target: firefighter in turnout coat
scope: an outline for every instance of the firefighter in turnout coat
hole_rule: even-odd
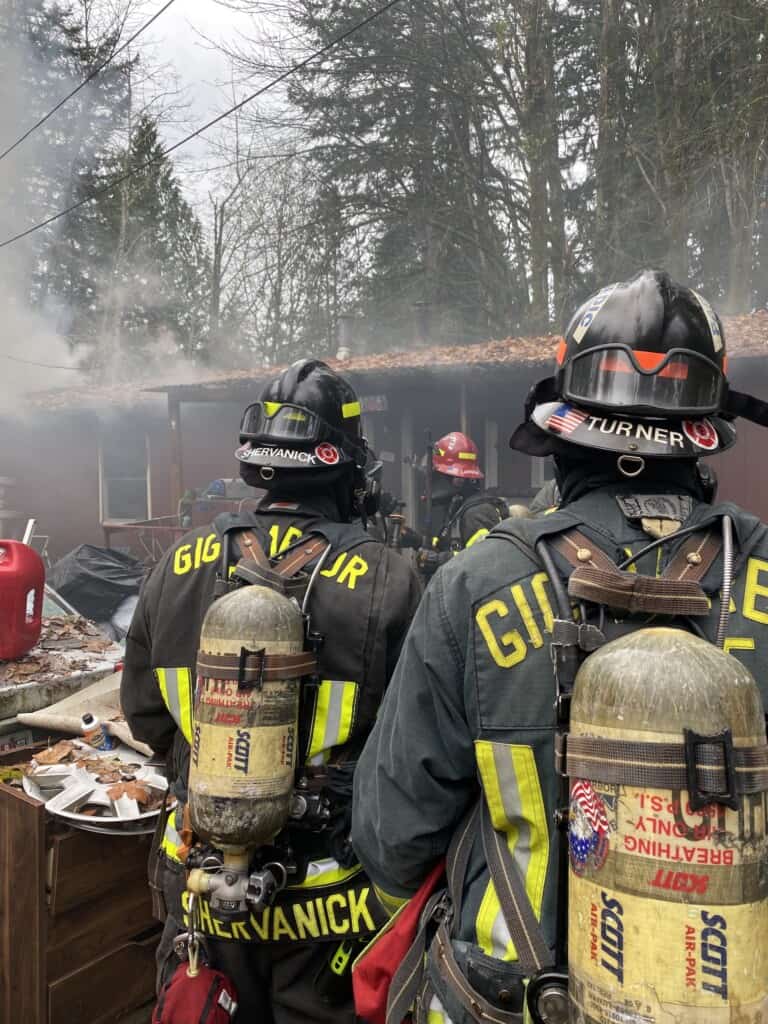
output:
[[[319,659],[319,676],[304,692],[298,732],[306,779],[330,801],[331,823],[289,836],[298,869],[274,904],[238,923],[217,919],[203,900],[199,915],[211,964],[230,976],[238,989],[238,1022],[353,1022],[349,978],[350,959],[357,946],[380,926],[381,910],[348,842],[352,769],[375,718],[419,597],[419,582],[403,558],[370,537],[357,519],[364,501],[366,443],[362,435],[359,401],[350,386],[320,361],[300,361],[278,376],[243,416],[238,457],[245,482],[268,491],[255,513],[220,517],[210,526],[192,531],[169,550],[146,582],[129,632],[122,683],[122,705],[133,734],[166,757],[172,791],[180,802],[159,835],[150,881],[167,914],[158,960],[160,985],[177,965],[172,943],[188,919],[184,860],[189,843],[183,815],[192,735],[195,668],[202,621],[213,599],[217,573],[226,580],[243,552],[243,538],[255,537],[266,555],[274,561],[303,538],[319,536],[332,545],[310,594],[309,609],[312,630],[323,638]]]
[[[675,579],[690,570],[711,603],[709,612],[686,620],[655,617],[653,623],[677,626],[719,643],[750,670],[768,697],[768,533],[764,524],[736,506],[711,504],[711,487],[697,465],[698,457],[723,451],[736,440],[731,419],[739,413],[765,425],[765,405],[729,390],[724,374],[725,346],[721,323],[707,300],[658,272],[645,271],[630,281],[605,287],[576,313],[558,350],[556,375],[540,383],[528,401],[525,423],[515,431],[511,446],[534,456],[554,456],[560,508],[543,517],[509,520],[436,572],[414,619],[390,688],[356,770],[352,838],[357,853],[390,913],[414,894],[449,848],[467,814],[484,798],[492,826],[503,838],[517,868],[548,951],[563,943],[557,925],[558,858],[554,814],[561,801],[555,769],[556,717],[550,643],[553,619],[560,618],[554,575],[571,617],[564,586],[577,565],[598,563],[608,571],[660,538],[665,541],[627,566],[644,577]],[[454,896],[449,943],[435,939],[430,946],[426,976],[416,994],[416,1022],[465,1024],[477,1020],[521,1021],[527,981],[485,855],[480,827],[462,837],[467,861],[449,889]],[[649,616],[585,602],[587,626],[600,626],[608,641],[647,624]],[[724,615],[718,598],[724,575],[720,531],[726,515],[733,525],[733,598]],[[693,526],[696,545],[711,534],[718,542],[704,558],[677,531]],[[541,539],[548,543],[550,574],[538,553]]]

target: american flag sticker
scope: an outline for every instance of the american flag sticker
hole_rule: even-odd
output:
[[[572,785],[569,818],[569,842],[571,866],[577,875],[581,875],[590,867],[595,870],[599,870],[605,862],[609,849],[610,826],[608,820],[605,805],[601,797],[587,780],[576,780]]]
[[[546,422],[546,426],[555,431],[562,434],[570,434],[575,430],[588,418],[588,414],[574,408],[568,404],[561,404],[557,408],[549,417]]]

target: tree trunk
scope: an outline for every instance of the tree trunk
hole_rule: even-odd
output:
[[[600,48],[600,86],[597,149],[595,163],[596,191],[596,217],[594,262],[599,282],[605,282],[615,277],[620,253],[620,214],[618,198],[624,155],[621,141],[620,122],[624,105],[624,76],[626,72],[620,20],[622,0],[602,0],[601,7],[602,22]]]

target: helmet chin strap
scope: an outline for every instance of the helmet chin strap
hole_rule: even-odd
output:
[[[727,416],[744,418],[761,426],[768,427],[768,403],[749,395],[729,389],[723,411]]]

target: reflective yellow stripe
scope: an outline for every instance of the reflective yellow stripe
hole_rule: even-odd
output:
[[[374,884],[374,891],[377,898],[382,907],[391,918],[395,916],[409,901],[407,897],[399,897],[388,893]]]
[[[452,1024],[451,1020],[445,1012],[443,1005],[436,995],[433,994],[429,1006],[427,1016],[427,1024]]]
[[[349,868],[342,868],[334,858],[327,858],[309,863],[304,881],[296,885],[287,886],[292,889],[317,888],[339,884],[360,873],[362,869],[361,864],[356,864]]]
[[[188,743],[192,743],[193,728],[192,688],[190,670],[184,666],[179,668],[155,668],[155,673],[164,703]]]
[[[475,743],[476,757],[483,787],[494,827],[506,834],[508,847],[524,879],[527,893],[536,914],[540,917],[549,855],[549,835],[547,818],[533,750],[530,746],[501,744],[482,740]],[[517,953],[509,933],[493,883],[489,879],[476,920],[477,943],[487,954],[506,960],[517,960]]]
[[[264,401],[262,406],[265,414],[268,418],[272,418],[279,410],[282,406],[282,403],[276,402]]]
[[[459,452],[458,455],[459,460],[473,461],[477,461],[477,454],[472,452]]]
[[[359,401],[342,404],[342,417],[345,419],[361,415],[361,406]]]
[[[323,680],[319,686],[312,724],[307,760],[308,764],[321,764],[327,762],[332,748],[344,744],[349,738],[354,722],[358,688],[356,682],[348,681]]]
[[[486,528],[480,528],[474,533],[466,543],[465,548],[469,548],[488,534],[489,530]]]
[[[172,814],[167,821],[164,835],[161,844],[161,848],[168,858],[180,863],[180,859],[177,852],[182,843],[182,839],[178,832],[174,826],[174,815]]]

